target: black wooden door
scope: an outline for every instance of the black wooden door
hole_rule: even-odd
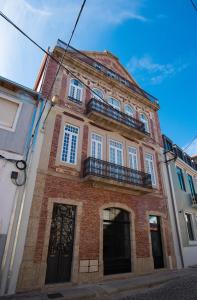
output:
[[[155,216],[151,216],[149,217],[151,236],[152,248],[152,252],[154,263],[154,268],[156,269],[165,267],[164,266],[163,256],[162,241],[161,236],[160,221],[159,217]]]
[[[73,248],[74,233],[75,221],[76,207],[71,205],[59,204],[55,203],[54,205],[52,219],[50,235],[49,246],[48,250],[47,267],[46,278],[45,283],[57,283],[70,281],[71,275]]]
[[[104,210],[103,215],[103,251],[104,271],[104,275],[113,274],[124,273],[131,272],[131,258],[130,235],[130,230],[129,213],[123,210],[116,208],[109,208]]]

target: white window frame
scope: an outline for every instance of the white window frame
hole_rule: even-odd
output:
[[[133,106],[127,103],[127,104],[124,105],[124,110],[125,114],[126,114],[131,117],[134,117],[135,115],[135,110]],[[132,108],[130,109],[134,112],[131,114],[127,112],[126,111],[127,107]]]
[[[120,101],[112,97],[110,97],[109,99],[108,97],[108,102],[110,106],[111,106],[115,109],[119,111],[121,110],[121,105]],[[112,103],[110,103],[110,100],[114,100],[118,102],[119,103],[119,107],[115,105]]]
[[[6,95],[6,97],[4,93],[0,92],[0,98],[2,98],[7,101],[13,102],[18,104],[18,107],[15,117],[12,127],[7,127],[7,126],[0,123],[0,129],[3,129],[7,131],[15,132],[17,123],[19,118],[23,103],[20,101],[12,97]]]
[[[103,101],[104,99],[104,94],[102,90],[98,88],[93,88],[92,97],[100,101]],[[96,91],[95,93],[96,89],[98,92],[99,90],[102,95],[102,97],[101,98],[97,96]]]
[[[91,137],[91,157],[93,157],[92,152],[92,147],[93,135],[96,135],[100,137],[101,139],[101,141],[94,140],[96,144],[101,144],[101,158],[96,157],[98,156],[96,155],[97,156],[94,158],[99,159],[103,160],[101,159],[103,159],[103,136],[99,134],[95,133],[97,132],[92,132]],[[94,147],[96,147],[96,151],[97,153],[95,154],[97,154],[99,154],[98,153],[97,149],[98,150],[97,146]]]
[[[122,159],[122,163],[121,166],[124,166],[124,162],[123,143],[119,141],[111,139],[109,141],[109,162],[112,163],[110,159],[110,148],[112,147],[116,149],[118,148],[112,145],[111,146],[111,142],[113,142],[121,144],[122,148],[117,150],[121,150]],[[117,162],[117,151],[115,151],[115,155],[116,159],[115,160],[116,162],[114,164],[118,165]]]
[[[72,83],[73,80],[76,80],[77,81],[82,85],[79,80],[78,80],[74,78],[72,78],[71,80],[70,78],[69,92],[68,96],[74,99],[80,103],[82,102],[83,96],[83,86],[80,86],[78,87],[73,84]],[[77,99],[76,94],[77,94],[77,90],[80,90],[81,91],[80,96],[80,100]],[[75,91],[74,96],[71,96],[71,89],[72,85],[75,89]]]
[[[146,114],[144,113],[140,113],[140,120],[145,126],[145,131],[149,133],[150,133],[150,127],[149,120]],[[142,117],[143,115],[144,117],[145,118]]]
[[[76,165],[77,163],[78,146],[79,138],[79,127],[76,126],[69,123],[66,123],[64,126],[63,137],[62,141],[61,156],[61,162],[72,165]],[[71,138],[69,138],[69,141],[72,140],[72,135],[76,136],[76,144],[75,159],[74,163],[72,163],[68,161],[63,160],[62,158],[63,150],[65,135],[66,132],[70,134],[68,135],[71,135]],[[69,132],[65,131],[65,129],[67,125],[71,126],[78,129],[78,133]],[[69,159],[70,161],[71,146],[72,143],[71,142],[69,146],[68,144],[68,152],[67,159]]]
[[[154,155],[151,153],[146,152],[144,157],[145,165],[145,169],[146,167],[146,160],[150,161],[148,162],[152,161],[153,170],[153,173],[155,182],[153,182],[152,178],[152,174],[147,172],[147,170],[145,170],[147,173],[151,175],[151,181],[153,186],[156,186],[157,184],[156,174],[155,167],[155,162]],[[152,160],[150,159],[148,159],[147,160],[146,155],[148,155],[152,157]],[[149,167],[150,169],[150,164]]]
[[[138,161],[138,151],[136,147],[132,146],[128,146],[128,154],[129,164],[129,168],[134,169],[135,170],[139,170]],[[133,160],[133,156],[137,157],[136,158],[136,162],[137,168],[136,169],[132,167],[133,168],[131,168],[130,161],[130,155],[132,157],[131,160]],[[129,151],[132,149],[135,149],[136,153],[137,154],[135,154]]]

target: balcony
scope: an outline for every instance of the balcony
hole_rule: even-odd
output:
[[[108,162],[91,157],[90,157],[85,160],[84,165],[84,180],[93,182],[95,186],[99,186],[104,187],[109,189],[113,189],[113,191],[121,191],[127,193],[138,195],[153,192],[153,190],[151,182],[151,178],[150,174],[144,173],[145,172],[135,170]]]
[[[117,131],[124,136],[130,138],[142,139],[150,134],[146,132],[144,124],[140,121],[122,112],[117,110],[111,106],[99,100],[92,98],[94,99],[91,99],[87,106],[87,114],[89,118],[99,125],[105,128],[110,130]]]
[[[197,208],[197,194],[193,194],[192,196],[191,194],[192,202],[192,206],[193,208]]]

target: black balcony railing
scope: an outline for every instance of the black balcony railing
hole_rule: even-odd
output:
[[[118,81],[122,84],[126,86],[136,94],[141,96],[145,98],[151,102],[157,105],[159,105],[159,103],[158,99],[151,95],[147,92],[142,89],[135,84],[120,75],[107,67],[99,62],[88,56],[82,52],[70,46],[64,42],[62,40],[58,39],[57,44],[57,46],[67,50],[67,53],[71,53],[75,55],[75,59],[76,58],[84,62],[89,65],[90,65],[98,71],[104,74],[105,76],[110,77]]]
[[[145,134],[149,135],[149,133],[145,131],[145,128],[144,123],[124,113],[101,101],[93,98],[94,99],[91,99],[87,106],[87,113],[89,113],[93,111],[98,112],[112,119],[130,127],[136,129]]]
[[[191,167],[197,171],[197,163],[191,159],[193,158],[191,157],[186,153],[179,147],[170,140],[167,136],[163,135],[163,143],[165,152],[170,152],[174,154],[174,155],[182,160],[186,163]]]
[[[88,175],[91,175],[104,178],[111,179],[116,181],[143,187],[146,188],[152,188],[151,178],[150,174],[144,173],[144,172],[132,169],[119,165],[105,161],[91,157],[90,157],[85,160],[84,164],[84,177]]]

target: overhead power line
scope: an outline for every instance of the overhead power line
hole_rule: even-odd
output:
[[[193,143],[197,138],[197,134],[192,140],[183,150],[184,151],[186,151]]]
[[[47,51],[41,46],[36,42],[21,29],[12,21],[4,14],[0,11],[0,16],[1,16],[16,29],[30,41],[44,53],[59,65],[60,65],[60,63],[52,54]],[[71,74],[72,76],[73,77],[79,81],[84,86],[88,89],[94,94],[96,93],[90,88],[90,87],[74,74],[71,70],[66,67],[64,66],[66,65],[61,65],[62,68],[67,71],[67,73]],[[111,107],[111,105],[101,97],[98,94],[97,97],[101,99],[103,101],[109,106]]]
[[[191,0],[190,1],[195,10],[197,11],[197,5],[193,2],[195,1]]]

